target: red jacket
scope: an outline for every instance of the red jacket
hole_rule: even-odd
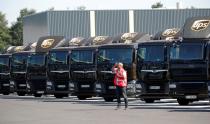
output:
[[[128,86],[127,85],[127,75],[126,71],[122,68],[118,69],[116,68],[115,67],[113,71],[115,72],[114,83],[115,86],[124,87]]]

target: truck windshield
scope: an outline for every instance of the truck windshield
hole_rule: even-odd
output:
[[[117,62],[120,62],[128,64],[132,63],[132,59],[133,57],[132,50],[133,52],[132,48],[105,48],[103,49],[99,49],[99,53],[97,61],[99,62],[97,63],[109,63],[113,64]]]
[[[162,45],[149,45],[151,46],[147,45],[149,46],[142,46],[138,48],[138,60],[143,61],[153,61],[151,62],[156,61],[164,61],[164,46]]]
[[[71,54],[71,63],[81,63],[92,64],[93,62],[93,51],[91,50],[73,50]]]
[[[12,57],[11,66],[13,71],[25,71],[26,69],[27,59],[28,55],[26,54],[16,54],[18,55],[13,55]]]
[[[49,53],[49,63],[52,64],[67,64],[68,51],[53,51]]]
[[[32,54],[32,55],[28,57],[28,64],[33,66],[33,65],[37,66],[36,65],[40,66],[45,64],[45,55],[43,54]]]
[[[173,45],[170,49],[170,59],[173,60],[199,60],[203,58],[203,44],[199,43],[181,43],[181,44],[174,46]]]
[[[9,57],[0,57],[0,66],[8,66],[9,62]]]

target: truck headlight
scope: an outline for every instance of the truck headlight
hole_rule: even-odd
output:
[[[69,85],[70,89],[72,86],[74,88],[75,87],[73,82],[70,82]]]
[[[169,84],[169,88],[171,89],[175,89],[176,88],[176,84]]]
[[[28,89],[30,89],[30,85],[28,83],[26,84]]]
[[[15,84],[14,81],[10,81],[10,84],[13,85]]]
[[[135,86],[132,84],[128,84],[127,86],[128,90],[129,88],[133,88]]]
[[[138,89],[142,89],[142,88],[141,84],[136,84],[136,88]]]
[[[102,89],[101,84],[96,84],[96,89],[101,89],[101,87]]]
[[[134,88],[136,83],[136,80],[132,80],[128,82],[127,87],[128,88]]]
[[[51,86],[52,84],[52,82],[48,81],[47,82],[47,86]]]

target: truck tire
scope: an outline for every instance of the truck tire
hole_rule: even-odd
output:
[[[54,97],[59,98],[63,98],[64,97],[63,94],[54,94]]]
[[[112,97],[104,97],[104,100],[107,102],[113,102],[114,98]]]
[[[24,92],[17,92],[17,95],[20,96],[25,96],[27,94]]]
[[[1,94],[5,95],[9,95],[11,93],[7,92],[4,92]]]
[[[155,100],[153,99],[145,99],[143,100],[147,103],[154,103]]]
[[[190,101],[186,99],[182,98],[178,98],[177,101],[179,104],[180,105],[188,105]]]
[[[87,96],[78,96],[76,97],[80,100],[86,100],[87,98]]]
[[[35,97],[41,97],[42,95],[43,94],[39,94],[35,93],[34,96]]]

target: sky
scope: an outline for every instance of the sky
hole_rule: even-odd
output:
[[[196,8],[210,8],[210,0],[0,0],[0,11],[6,15],[6,19],[8,20],[8,26],[9,26],[16,21],[16,19],[19,15],[20,10],[24,8],[33,9],[37,10],[36,11],[36,12],[40,12],[45,11],[53,7],[55,11],[56,10],[76,10],[78,6],[85,6],[87,11],[88,10],[102,10],[109,9],[107,10],[113,9],[111,10],[126,9],[151,9],[151,5],[155,3],[160,1],[163,5],[165,9],[175,9],[176,7],[176,3],[179,2],[182,9],[186,8],[190,8],[192,6]]]

